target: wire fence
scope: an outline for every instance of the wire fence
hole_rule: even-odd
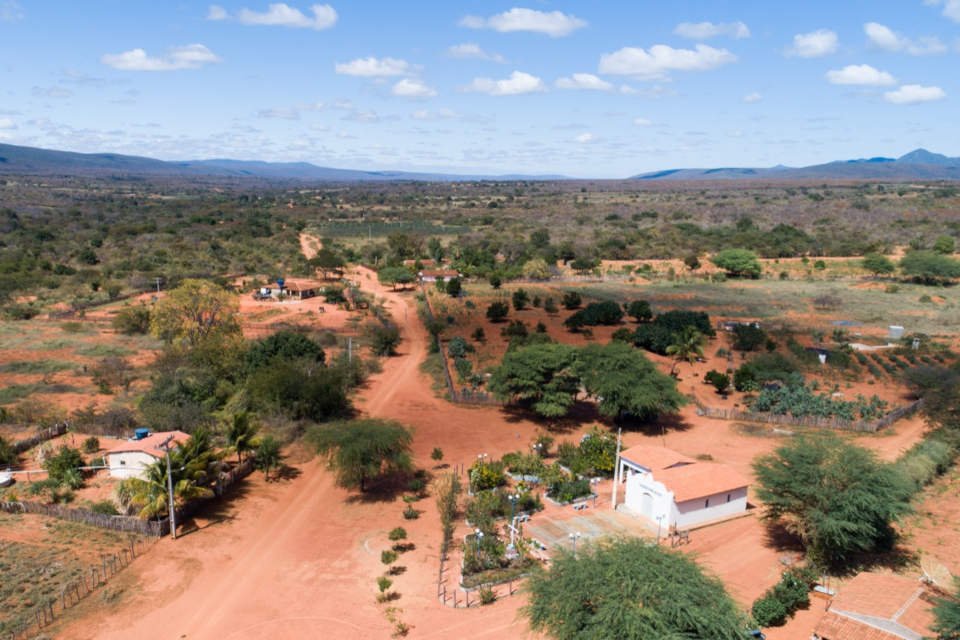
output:
[[[448,398],[451,402],[461,404],[499,406],[506,404],[493,395],[487,392],[469,388],[458,389],[453,380],[447,355],[438,334],[435,338],[435,346],[440,357],[446,385]],[[436,320],[431,306],[429,294],[424,291],[424,311],[431,323]]]
[[[697,415],[726,420],[735,420],[783,426],[822,428],[849,431],[874,433],[905,417],[912,415],[923,405],[921,399],[907,405],[896,408],[877,420],[849,420],[833,416],[795,416],[788,414],[775,414],[767,412],[757,412],[726,408],[711,407],[702,402],[697,394],[693,392],[692,396],[697,407]]]
[[[104,586],[143,553],[152,543],[146,539],[131,536],[128,541],[128,546],[111,553],[101,554],[101,563],[85,566],[74,579],[61,585],[59,592],[52,592],[30,612],[14,620],[7,620],[0,623],[0,640],[23,640],[44,635],[44,630],[54,623],[56,618],[81,602]]]

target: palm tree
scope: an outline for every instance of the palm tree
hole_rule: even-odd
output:
[[[251,421],[248,412],[241,412],[234,415],[230,424],[226,435],[227,441],[230,446],[238,455],[238,463],[242,463],[244,453],[255,450],[260,445],[260,439],[256,435],[259,429],[257,425]]]
[[[279,467],[282,459],[280,448],[280,443],[272,435],[268,435],[260,440],[256,455],[256,463],[258,467],[264,471],[265,480],[269,480],[269,473],[272,468]]]
[[[146,519],[166,514],[169,509],[166,460],[159,460],[145,469],[143,478],[129,478],[123,481],[118,489],[118,495],[122,504],[138,509],[137,516]],[[213,496],[213,491],[207,487],[197,485],[195,478],[180,476],[187,469],[180,466],[181,461],[174,451],[171,455],[171,469],[173,476],[174,506],[180,506],[194,499]]]
[[[674,362],[669,375],[675,375],[676,367],[680,361],[685,361],[691,364],[695,363],[698,359],[703,357],[703,349],[705,342],[705,336],[693,326],[687,326],[673,336],[673,343],[667,347],[666,354],[674,357]]]

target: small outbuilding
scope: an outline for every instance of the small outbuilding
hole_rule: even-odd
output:
[[[433,282],[442,281],[446,283],[455,278],[459,278],[461,274],[458,271],[450,269],[425,269],[418,272],[418,278],[420,282]]]
[[[164,450],[159,446],[170,437],[169,447],[176,448],[183,445],[191,436],[180,431],[158,432],[146,435],[138,430],[137,436],[128,440],[122,440],[109,447],[105,456],[110,476],[123,479],[134,477],[143,479],[145,469],[159,460],[164,456]]]
[[[290,298],[300,300],[308,299],[317,296],[325,286],[317,281],[306,279],[278,279],[276,283],[262,287],[255,293],[255,297],[262,299],[273,298],[271,299]]]
[[[931,630],[934,620],[931,603],[933,596],[928,588],[918,580],[898,575],[869,572],[862,572],[841,587],[838,594],[833,598],[827,611],[816,627],[812,639],[817,640],[922,640],[934,635]]]
[[[746,511],[749,481],[734,469],[721,464],[699,461],[666,448],[640,445],[622,451],[617,465],[615,481],[623,486],[625,510],[647,520],[654,526],[667,532],[672,526],[680,529],[737,516]]]

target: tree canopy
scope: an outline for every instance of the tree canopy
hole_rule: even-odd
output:
[[[367,482],[387,475],[409,473],[413,468],[410,452],[412,441],[412,431],[398,422],[371,418],[330,423],[313,427],[308,433],[308,437],[316,447],[319,454],[327,458],[330,468],[335,471],[338,485],[348,489],[358,487],[362,492],[366,490]]]
[[[720,251],[712,258],[712,262],[718,267],[725,270],[730,276],[756,278],[760,276],[762,269],[757,256],[754,252],[746,249],[733,248]]]
[[[581,349],[577,357],[576,371],[586,391],[598,401],[598,409],[602,415],[613,418],[628,415],[640,418],[647,418],[660,414],[673,413],[687,401],[677,389],[675,380],[659,371],[641,352],[622,342],[612,342],[605,345],[589,345]]]
[[[932,630],[937,633],[937,640],[960,640],[960,580],[955,580],[956,589],[955,593],[937,600],[934,608],[935,622]]]
[[[848,565],[858,553],[889,550],[896,538],[891,524],[897,517],[907,512],[909,491],[903,479],[892,465],[877,461],[872,452],[847,442],[832,434],[819,434],[815,436],[799,436],[770,454],[753,462],[758,481],[757,494],[767,507],[766,518],[783,525],[789,532],[799,537],[813,558],[832,566]]]
[[[157,302],[151,315],[151,331],[158,337],[168,342],[183,342],[191,347],[195,347],[212,336],[230,334],[239,335],[240,327],[236,317],[239,305],[235,296],[214,283],[204,280],[188,279]]]
[[[717,578],[705,576],[697,564],[686,555],[657,546],[640,539],[622,539],[594,544],[582,543],[575,554],[562,549],[555,556],[550,570],[537,572],[528,581],[530,601],[523,611],[535,631],[546,633],[557,640],[621,640],[629,638],[712,640],[743,640],[748,623]]]
[[[408,268],[401,266],[389,266],[381,269],[377,272],[379,282],[384,285],[390,286],[395,289],[399,284],[402,288],[411,283],[414,282],[415,276]]]
[[[956,278],[960,278],[960,261],[948,256],[932,251],[920,250],[908,252],[900,261],[900,268],[904,274],[913,278],[919,282],[927,284],[940,284]]]
[[[894,263],[884,255],[876,253],[869,253],[864,255],[862,262],[862,267],[875,275],[885,275],[892,274],[896,268]]]
[[[489,382],[489,388],[501,398],[518,401],[544,417],[557,417],[565,415],[574,402],[579,386],[579,380],[574,371],[576,348],[567,345],[555,344],[536,344],[507,352],[501,364],[494,372]]]
[[[325,354],[322,347],[308,337],[298,332],[287,330],[282,330],[253,343],[245,354],[245,359],[248,369],[252,371],[268,364],[275,358],[290,360],[298,358],[304,358],[313,362],[323,363],[325,359]]]
[[[326,279],[329,272],[337,272],[343,269],[346,263],[344,259],[338,254],[328,248],[324,247],[319,250],[308,262],[311,266],[320,270],[324,279]]]

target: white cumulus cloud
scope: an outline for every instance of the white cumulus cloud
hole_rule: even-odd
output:
[[[751,34],[749,29],[746,24],[740,21],[728,23],[714,23],[706,21],[704,22],[692,23],[686,22],[678,24],[674,30],[675,34],[688,39],[703,40],[720,36],[724,36],[739,39],[749,38]]]
[[[244,8],[238,12],[237,19],[241,24],[256,26],[276,26],[322,30],[332,27],[337,22],[338,14],[334,8],[326,4],[315,4],[310,7],[311,16],[296,8],[283,3],[270,3],[266,11],[256,11]],[[225,9],[215,13],[213,6],[207,19],[223,19],[227,17]],[[211,18],[211,14],[221,16],[217,18]]]
[[[942,88],[935,86],[925,86],[914,84],[900,86],[897,90],[885,92],[884,99],[888,102],[895,104],[914,104],[941,100],[945,98],[946,94]]]
[[[596,136],[592,133],[586,132],[576,136],[574,140],[581,144],[585,144],[593,142],[596,140]]]
[[[367,57],[356,59],[346,63],[337,63],[334,68],[337,74],[365,77],[386,77],[407,75],[412,71],[412,67],[407,61],[388,57],[383,58]]]
[[[478,45],[474,43],[464,43],[452,46],[448,50],[448,54],[453,57],[466,59],[471,58],[491,61],[501,63],[507,62],[502,55],[485,51]]]
[[[497,96],[517,95],[544,91],[546,87],[540,78],[521,71],[514,71],[508,78],[499,80],[487,78],[476,78],[465,89],[466,91],[482,93]]]
[[[173,48],[164,56],[150,56],[142,47],[116,54],[106,54],[101,57],[102,63],[119,70],[134,71],[168,71],[186,69],[196,69],[208,64],[220,62],[222,60],[208,48],[201,44],[192,44]]]
[[[646,118],[642,118],[638,117],[633,120],[633,124],[637,126],[646,127],[652,126],[653,122]]]
[[[714,48],[707,45],[699,44],[693,49],[677,49],[666,45],[658,44],[646,50],[642,48],[626,47],[612,53],[601,56],[599,67],[601,73],[616,75],[628,75],[642,77],[659,77],[671,71],[701,71],[710,70],[736,61],[737,57],[728,50]]]
[[[511,32],[522,31],[542,33],[552,37],[561,37],[566,36],[576,30],[586,26],[586,22],[572,15],[565,14],[559,11],[546,12],[525,8],[513,8],[508,11],[485,18],[478,16],[466,16],[460,21],[460,25],[468,28],[479,29],[486,28],[495,30],[499,32]]]
[[[867,64],[861,64],[859,65],[848,65],[838,70],[831,70],[826,73],[826,77],[830,83],[840,85],[881,86],[888,86],[896,83],[895,78],[888,72],[879,70]]]
[[[216,21],[220,21],[228,19],[229,15],[227,11],[222,6],[218,5],[210,5],[208,9],[207,20]]]
[[[391,92],[394,95],[404,97],[423,98],[436,96],[438,92],[418,79],[404,78],[393,85]]]
[[[790,55],[805,58],[813,58],[825,56],[834,53],[837,49],[840,42],[836,33],[827,29],[821,29],[808,33],[795,35],[793,39],[793,46],[786,52]]]
[[[742,101],[747,104],[753,104],[758,103],[762,101],[763,97],[759,92],[753,92],[746,95],[742,98]]]
[[[556,80],[555,84],[558,88],[576,90],[591,90],[608,91],[614,89],[612,84],[592,74],[586,73],[575,73],[568,77],[562,77]]]
[[[9,130],[16,129],[17,127],[13,120],[7,117],[0,117],[0,130]]]
[[[871,43],[881,49],[893,52],[904,52],[915,56],[941,54],[947,52],[947,48],[937,37],[922,37],[914,41],[894,31],[885,25],[874,22],[864,23],[864,31]]]
[[[936,6],[943,6],[943,10],[942,12],[944,16],[956,22],[960,22],[960,0],[925,0],[925,4]]]

